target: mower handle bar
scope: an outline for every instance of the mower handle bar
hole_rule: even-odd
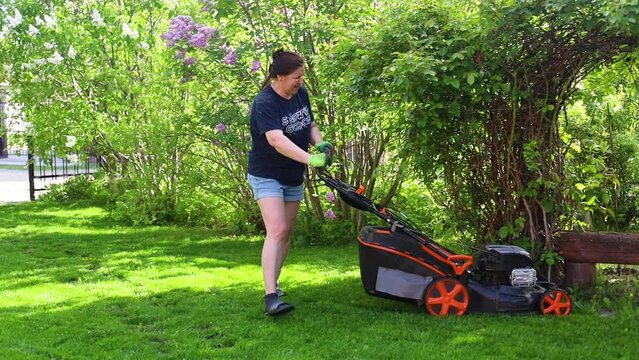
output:
[[[435,246],[429,245],[434,242],[414,226],[400,218],[390,210],[374,202],[362,193],[363,187],[357,188],[334,177],[324,168],[316,168],[318,177],[330,188],[336,191],[340,194],[341,199],[354,208],[372,213],[390,225],[392,233],[399,229],[416,240],[422,245],[430,247],[440,255],[445,258],[447,256],[438,249],[439,245]]]

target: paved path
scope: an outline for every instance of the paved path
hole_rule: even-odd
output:
[[[28,171],[26,167],[27,156],[18,156],[12,155],[7,158],[0,158],[0,203],[18,202],[29,201],[29,194]],[[6,169],[2,168],[2,165],[9,165],[13,167],[18,166],[25,166],[24,170],[10,169]]]
[[[21,156],[11,155],[7,158],[0,158],[0,204],[4,203],[8,203],[29,201],[29,182],[27,165],[28,157],[25,155]],[[60,176],[55,178],[35,179],[35,184],[36,189],[44,189],[53,184],[59,184],[63,183],[71,177],[69,176]],[[61,158],[56,158],[55,162],[55,166],[59,175],[65,171],[70,174],[80,173],[86,171],[80,167],[66,165]],[[42,169],[36,165],[36,175],[45,173],[50,174],[52,170],[50,164]],[[35,191],[36,198],[47,191]],[[93,169],[97,166],[93,163]]]

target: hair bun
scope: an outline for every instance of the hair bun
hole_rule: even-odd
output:
[[[273,60],[274,59],[281,55],[281,54],[285,52],[286,51],[282,48],[275,50],[272,55]]]

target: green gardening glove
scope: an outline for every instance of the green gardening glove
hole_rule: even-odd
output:
[[[319,154],[312,154],[310,157],[309,162],[308,164],[313,167],[320,168],[326,167],[327,163],[327,156],[324,152]]]
[[[325,149],[328,148],[332,151],[334,147],[331,143],[323,141],[321,141],[315,145],[316,149],[320,152],[325,152]]]

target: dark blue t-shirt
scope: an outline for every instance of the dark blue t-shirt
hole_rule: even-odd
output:
[[[271,130],[282,130],[284,135],[303,150],[308,151],[310,140],[311,123],[314,119],[311,109],[308,93],[304,87],[300,87],[297,93],[292,98],[287,100],[276,93],[271,86],[266,86],[256,97],[251,108],[250,121],[252,140],[252,147],[249,153],[249,162],[248,173],[254,176],[274,179],[285,185],[295,186],[303,183],[303,178],[306,165],[291,159],[279,153],[268,143],[265,133]]]

